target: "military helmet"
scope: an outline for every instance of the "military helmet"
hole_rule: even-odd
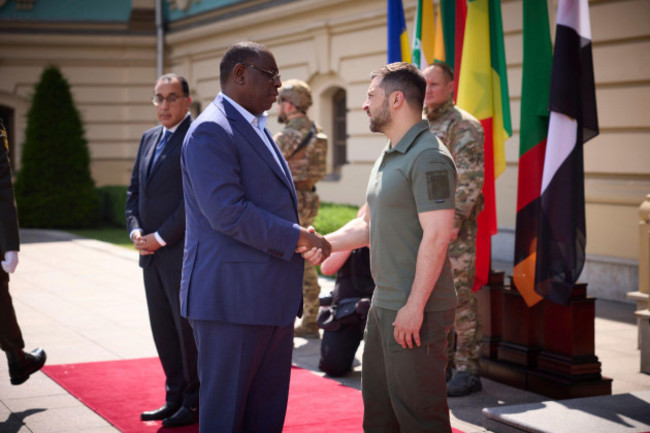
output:
[[[311,89],[308,84],[301,80],[295,79],[289,79],[284,82],[279,90],[278,101],[287,101],[291,103],[299,110],[305,112],[312,104]]]

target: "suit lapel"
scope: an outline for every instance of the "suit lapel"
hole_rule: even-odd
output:
[[[151,134],[147,148],[145,149],[143,163],[142,172],[144,175],[145,182],[149,180],[152,170],[151,163],[154,153],[156,145],[160,139],[165,129],[161,126],[156,133]]]
[[[186,132],[192,120],[188,115],[183,121],[169,139],[158,159],[154,165],[150,167],[147,179],[150,179],[164,162],[167,156],[172,153],[175,149],[181,145]],[[164,132],[164,128],[161,128],[160,134],[156,134],[157,139],[148,151],[147,160],[149,165],[151,164],[151,160],[153,157],[155,148],[161,137]]]
[[[287,162],[281,152],[279,148],[272,137],[269,131],[265,127],[264,132],[269,140],[281,165],[285,175],[284,178],[288,181],[284,183],[289,186],[296,202],[297,203],[295,188],[290,169]]]
[[[278,164],[266,145],[253,129],[252,125],[248,124],[241,114],[226,100],[222,98],[222,103],[226,114],[231,122],[232,126],[237,129],[240,134],[248,141],[258,155],[263,159],[276,175],[285,185],[291,191],[294,201],[297,201],[295,197],[295,192],[293,184]],[[284,169],[288,171],[288,167],[280,153],[279,159],[281,164],[283,164]],[[268,133],[266,133],[269,138],[272,145],[277,147]]]

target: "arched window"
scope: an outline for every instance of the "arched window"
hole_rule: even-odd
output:
[[[332,172],[340,175],[340,169],[342,165],[347,164],[347,117],[346,94],[344,89],[339,89],[333,94],[332,101],[332,116],[333,124],[331,145],[332,143]]]

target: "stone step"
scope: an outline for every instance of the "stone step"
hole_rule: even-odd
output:
[[[482,412],[484,418],[484,427],[489,431],[496,433],[608,433],[650,433],[650,390],[623,394],[541,402],[537,403],[484,408]]]

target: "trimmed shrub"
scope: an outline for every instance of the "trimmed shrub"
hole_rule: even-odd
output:
[[[102,223],[109,226],[125,228],[125,214],[127,186],[114,185],[112,186],[106,186],[98,188],[101,197],[102,207]]]
[[[53,228],[82,228],[97,225],[100,220],[100,198],[89,170],[90,158],[81,118],[74,104],[68,83],[56,66],[50,66],[44,70],[36,87],[27,116],[27,125],[25,139],[22,149],[21,169],[18,174],[15,188],[21,226],[26,227]]]

